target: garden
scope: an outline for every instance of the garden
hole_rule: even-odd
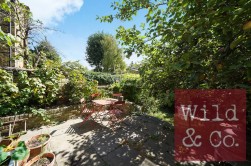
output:
[[[0,165],[27,166],[82,165],[243,165],[249,165],[251,161],[251,144],[250,140],[251,124],[251,20],[250,15],[251,1],[247,0],[233,1],[224,0],[192,1],[185,0],[181,1],[165,0],[154,1],[146,0],[115,1],[111,3],[111,15],[97,16],[97,20],[101,23],[108,23],[133,21],[137,15],[144,13],[144,20],[140,25],[129,28],[120,25],[116,30],[116,36],[103,32],[97,32],[89,36],[86,43],[86,54],[85,59],[92,69],[87,68],[79,61],[64,61],[60,53],[43,34],[54,30],[44,26],[42,22],[34,19],[30,10],[25,4],[18,1],[2,0],[0,4],[0,120]],[[174,128],[175,110],[175,93],[176,89],[195,89],[199,90],[222,89],[238,89],[245,90],[246,100],[246,162],[226,161],[214,161],[178,162],[174,160],[175,148]],[[134,55],[145,57],[138,63],[126,64],[124,59]],[[14,24],[17,33],[10,33]],[[10,32],[6,31],[5,25],[10,25]],[[17,61],[22,63],[21,67],[15,67]]]

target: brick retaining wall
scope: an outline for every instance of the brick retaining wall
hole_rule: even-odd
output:
[[[20,131],[24,131],[24,121],[19,120],[21,120],[26,119],[27,125],[27,129],[31,129],[36,128],[55,122],[60,122],[79,117],[81,116],[81,104],[78,105],[66,106],[50,109],[46,109],[47,116],[48,114],[49,116],[50,122],[47,122],[43,120],[41,116],[32,114],[26,114],[18,115],[16,116],[16,120],[21,122],[19,122],[15,124],[14,130],[13,134]],[[9,116],[7,117],[0,117],[0,121],[4,123],[6,125],[1,126],[0,129],[1,134],[5,134],[4,135],[8,134],[9,129],[9,125],[7,124],[11,123],[13,126],[13,122],[15,118],[15,116]],[[126,106],[122,108],[120,108],[126,112],[141,112],[141,107],[131,102],[126,102]]]
[[[56,122],[66,121],[66,120],[74,118],[79,117],[81,112],[81,104],[78,105],[66,106],[50,109],[46,109],[47,111],[46,110],[47,115],[49,115],[51,121],[50,122],[46,122],[38,115],[31,114],[27,114],[17,115],[16,117],[16,121],[20,121],[15,124],[14,133],[20,131],[24,130],[24,121],[21,120],[28,119],[26,120],[27,124],[27,129],[29,129],[36,128],[49,123]],[[9,127],[8,123],[11,123],[13,125],[12,121],[13,122],[15,118],[15,116],[10,116],[6,117],[0,117],[0,120],[4,125],[0,127],[0,130],[2,134],[4,133],[8,133]]]

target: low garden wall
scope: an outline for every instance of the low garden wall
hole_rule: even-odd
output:
[[[8,135],[10,123],[12,126],[15,118],[16,123],[15,124],[13,133],[19,132],[20,131],[24,131],[25,127],[25,120],[26,122],[26,129],[32,129],[41,127],[41,126],[60,122],[67,121],[65,120],[76,118],[81,116],[81,112],[82,104],[78,104],[78,105],[65,106],[51,109],[46,109],[46,114],[49,118],[50,121],[48,121],[44,120],[42,116],[33,114],[23,114],[14,116],[0,117],[0,121],[4,125],[0,126],[0,131],[2,135]],[[126,103],[125,107],[121,108],[125,112],[141,112],[142,107],[137,105],[132,102],[126,102]]]
[[[43,125],[50,124],[50,123],[66,121],[66,120],[78,117],[80,117],[81,113],[81,104],[77,105],[66,106],[50,109],[46,109],[46,115],[49,116],[50,121],[45,121],[40,115],[30,114],[24,114],[13,116],[4,117],[0,117],[0,120],[3,125],[0,128],[1,134],[5,134],[4,135],[9,132],[9,124],[13,125],[15,119],[16,122],[13,133],[21,131],[24,131],[25,125],[25,119],[26,121],[26,128],[29,129],[40,127]]]

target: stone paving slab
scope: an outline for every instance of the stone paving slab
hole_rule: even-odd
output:
[[[134,117],[129,117],[125,119],[123,123],[126,124],[130,128],[135,130],[140,131],[146,134],[150,135],[154,135],[158,132],[162,132],[166,133],[169,132],[173,132],[173,127],[169,124],[166,122],[164,122],[156,118],[148,116],[132,116]]]
[[[140,153],[145,155],[145,157],[146,157],[152,161],[160,165],[174,165],[174,156],[173,158],[174,152],[173,153],[174,146],[170,146],[164,142],[156,140],[154,140],[148,139],[141,148],[140,151]]]
[[[136,130],[133,128],[126,126],[127,127],[123,127],[120,129],[116,130],[116,133],[117,137],[122,138],[122,141],[133,142],[144,142],[147,137],[147,134],[144,133],[139,130]]]
[[[110,132],[108,132],[105,130],[102,131],[98,133],[96,133],[91,136],[89,136],[89,142],[99,155],[104,156],[106,155],[121,145],[120,143],[122,139],[118,137],[117,136],[117,135]]]
[[[75,151],[72,153],[70,155],[66,163],[64,163],[64,165],[68,165],[68,164],[72,166],[85,166],[89,165],[92,166],[96,166],[107,165],[95,150],[92,146],[91,148],[85,149],[86,148],[81,148],[81,150]]]
[[[85,165],[90,166],[94,165],[101,166],[129,166],[134,165],[147,166],[164,165],[162,166],[171,165],[169,166],[177,165],[174,161],[174,130],[171,125],[156,118],[144,115],[142,116],[134,116],[126,117],[124,121],[115,129],[110,127],[108,121],[105,121],[101,124],[93,121],[89,121],[83,124],[81,119],[73,119],[57,125],[51,126],[44,126],[35,130],[29,130],[26,135],[22,136],[20,140],[27,140],[36,135],[45,133],[51,135],[52,137],[48,146],[48,151],[54,152],[56,156],[56,166],[80,166]],[[192,162],[188,163],[179,163],[178,165],[214,165],[214,164],[203,162]]]
[[[148,159],[146,157],[144,160],[139,166],[155,166],[157,165]]]
[[[28,129],[27,134],[24,135],[19,139],[23,140],[27,140],[33,136],[34,136],[38,134],[42,134],[44,133],[48,134],[52,133],[53,135],[54,131],[56,131],[60,129],[67,129],[70,125],[74,124],[79,123],[83,120],[80,119],[71,119],[73,120],[69,120],[61,124],[56,125],[52,126],[42,126],[41,128],[33,130],[29,130]]]
[[[125,121],[120,123],[120,127],[113,131],[106,123],[102,125],[93,121],[89,121],[82,125],[82,119],[69,120],[61,124],[53,126],[43,127],[39,129],[27,132],[27,134],[21,137],[22,140],[26,140],[37,134],[47,133],[51,134],[52,138],[49,144],[49,150],[56,154],[57,165],[62,166],[73,165],[91,165],[128,166],[133,165],[152,166],[157,164],[162,165],[173,163],[173,159],[165,153],[166,147],[170,148],[173,143],[167,144],[166,142],[173,139],[173,133],[163,128],[163,124],[154,118],[140,117],[127,117]],[[157,157],[153,158],[149,153],[153,152]],[[155,142],[154,141],[160,142],[159,144]]]
[[[118,148],[103,158],[109,165],[120,166],[124,166],[129,165],[127,166],[139,165],[143,162],[144,158],[141,156],[140,156],[138,152],[132,149],[128,146],[125,145]]]

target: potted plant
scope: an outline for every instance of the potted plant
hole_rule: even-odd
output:
[[[52,153],[44,153],[43,155],[39,155],[33,158],[24,165],[26,166],[53,166],[55,161],[55,155]]]
[[[24,134],[21,132],[19,133],[13,134],[7,137],[4,137],[0,142],[0,146],[4,147],[4,150],[5,152],[9,152],[13,150],[17,147],[19,140],[20,136]]]
[[[0,141],[0,146],[6,146],[6,147],[10,145],[12,142],[12,140],[10,139],[5,139],[5,138]]]
[[[15,149],[11,151],[6,151],[5,147],[1,146],[0,149],[0,165],[1,165],[7,162],[8,163],[12,163],[12,165],[17,166],[21,166],[25,163],[26,163],[29,157],[29,151],[26,146],[24,141],[20,141]]]
[[[42,134],[34,136],[31,139],[26,142],[26,146],[29,148],[30,152],[30,154],[31,158],[36,156],[40,154],[41,154],[41,153],[46,147],[51,137],[49,134]]]

